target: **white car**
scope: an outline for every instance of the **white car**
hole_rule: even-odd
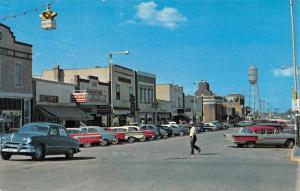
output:
[[[126,140],[130,143],[134,142],[136,140],[142,141],[142,142],[146,140],[146,138],[143,131],[140,130],[140,127],[136,126],[124,126],[120,127],[111,127],[111,129],[124,129],[125,131],[125,140]]]
[[[213,123],[204,123],[203,126],[203,130],[206,131],[214,131],[218,130],[217,126]]]

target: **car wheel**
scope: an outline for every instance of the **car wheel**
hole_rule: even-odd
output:
[[[287,140],[285,144],[286,147],[289,148],[293,148],[294,144],[294,141],[292,140]]]
[[[114,145],[117,145],[119,142],[119,140],[117,139],[111,143]]]
[[[142,141],[140,142],[143,142],[147,139],[144,137],[138,140]]]
[[[82,145],[86,148],[91,147],[91,143],[85,143]]]
[[[241,148],[244,147],[244,144],[237,144],[237,147]]]
[[[45,157],[45,150],[43,145],[41,144],[39,144],[36,148],[36,152],[32,155],[32,159],[35,160],[43,160]]]
[[[135,140],[135,138],[133,137],[129,137],[128,140],[129,143],[133,143]]]
[[[152,141],[155,139],[155,136],[151,137],[150,136],[149,140]]]
[[[108,143],[109,142],[105,139],[103,139],[100,144],[102,146],[106,146]]]
[[[247,144],[246,144],[248,148],[254,148],[255,147],[255,143],[253,142],[247,142]]]
[[[1,158],[4,160],[9,160],[11,158],[12,154],[3,152],[1,152]]]
[[[171,137],[174,137],[175,135],[174,131],[173,133],[172,131]]]
[[[74,156],[74,149],[71,148],[67,151],[69,152],[65,154],[65,157],[68,159],[72,159]]]
[[[181,136],[185,135],[184,134],[184,132],[182,131],[178,134]]]

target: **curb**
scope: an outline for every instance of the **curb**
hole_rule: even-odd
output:
[[[300,156],[295,156],[295,146],[292,150],[291,157],[290,155],[290,160],[294,162],[298,162],[300,165]]]

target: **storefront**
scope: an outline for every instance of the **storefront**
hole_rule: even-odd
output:
[[[88,76],[87,79],[80,78],[80,76],[76,75],[74,80],[77,88],[78,95],[85,93],[86,95],[86,100],[82,100],[78,102],[77,102],[80,108],[86,113],[94,117],[94,119],[87,122],[87,125],[106,126],[108,126],[110,120],[109,116],[111,115],[111,107],[109,104],[109,84],[107,83],[99,82],[98,77],[92,76]]]
[[[10,28],[0,23],[0,93],[0,131],[11,132],[16,131],[23,125],[27,123],[31,122],[31,111],[32,89],[32,45],[21,42],[16,41],[15,37],[13,33]]]
[[[88,120],[93,120],[93,117],[87,114],[79,108],[77,104],[73,102],[71,96],[74,91],[76,86],[73,84],[43,80],[34,78],[33,81],[33,90],[34,96],[33,107],[34,121],[41,121],[57,123],[63,124],[67,127],[79,127],[81,124],[81,122],[87,124]]]

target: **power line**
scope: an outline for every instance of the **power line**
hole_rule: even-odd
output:
[[[23,11],[15,14],[14,15],[10,15],[6,16],[0,18],[0,20],[5,21],[11,19],[16,19],[18,17],[27,15],[34,12],[38,12],[45,8],[48,5],[52,5],[55,1],[56,0],[52,0],[46,4],[36,7],[32,9]]]

